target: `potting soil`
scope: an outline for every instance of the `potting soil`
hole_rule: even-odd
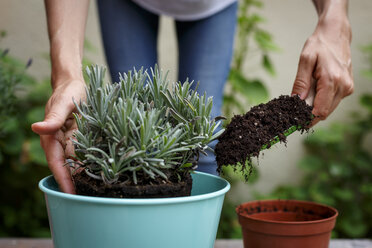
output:
[[[167,182],[163,179],[157,178],[154,180],[148,178],[144,180],[145,177],[139,177],[140,181],[136,184],[131,183],[126,180],[121,180],[117,183],[111,184],[106,184],[101,180],[94,179],[86,174],[83,170],[73,175],[73,180],[75,185],[76,193],[80,195],[103,197],[124,198],[163,198],[172,197],[191,196],[192,180],[190,173],[180,174],[181,180],[174,175],[169,176]]]
[[[309,130],[308,126],[313,118],[311,106],[307,105],[305,101],[296,96],[285,96],[283,95],[278,98],[272,100],[265,104],[261,104],[253,107],[245,115],[235,115],[226,128],[225,132],[219,137],[219,141],[215,148],[216,158],[218,166],[218,171],[221,172],[222,166],[231,166],[235,169],[239,168],[248,173],[244,173],[247,181],[249,175],[252,170],[252,157],[258,157],[264,144],[269,144],[272,139],[277,135],[282,143],[287,141],[284,132],[293,126],[297,126],[299,131],[302,133]]]

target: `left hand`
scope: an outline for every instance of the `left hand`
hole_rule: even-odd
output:
[[[55,80],[57,87],[54,87],[52,95],[48,101],[45,108],[45,117],[44,121],[39,122],[32,124],[32,130],[40,136],[41,145],[44,150],[49,167],[53,174],[61,190],[66,193],[74,194],[75,192],[74,185],[72,180],[69,166],[66,166],[66,159],[74,155],[74,147],[71,139],[75,130],[78,128],[72,114],[76,109],[72,99],[78,102],[85,99],[85,84],[82,78],[75,79],[59,80]]]
[[[321,120],[325,120],[335,109],[342,99],[348,95],[352,94],[354,85],[353,80],[350,49],[351,33],[349,22],[345,20],[339,22],[334,19],[329,20],[320,20],[312,36],[307,40],[301,53],[296,77],[292,91],[292,95],[299,95],[301,99],[306,99],[308,96],[313,83],[316,83],[316,88],[315,97],[313,105],[313,113],[315,117],[311,125],[314,125]]]

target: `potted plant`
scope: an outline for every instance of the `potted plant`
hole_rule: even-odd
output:
[[[243,239],[245,248],[264,248],[268,247],[279,248],[297,247],[306,248],[328,248],[331,232],[335,225],[338,213],[336,209],[328,206],[312,202],[293,200],[263,200],[261,201],[252,201],[239,205],[236,209],[239,221],[242,227]]]
[[[74,163],[76,168],[73,178],[78,196],[60,192],[52,176],[42,179],[39,185],[46,198],[51,230],[55,247],[213,247],[224,196],[230,186],[224,179],[204,173],[195,173],[199,153],[209,149],[208,143],[218,137],[224,130],[217,131],[218,123],[210,117],[213,100],[191,89],[192,82],[175,83],[170,90],[166,78],[156,67],[150,74],[142,70],[130,72],[122,76],[119,83],[104,83],[104,67],[92,66],[87,71],[89,82],[86,92],[86,101],[76,103],[78,112],[75,116],[78,128],[74,135],[75,152]]]

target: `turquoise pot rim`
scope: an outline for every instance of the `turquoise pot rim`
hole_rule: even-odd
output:
[[[45,184],[49,180],[54,176],[51,175],[46,177],[42,179],[39,183],[39,187],[45,194],[61,198],[68,200],[84,202],[97,203],[102,204],[125,205],[153,205],[172,204],[198,201],[205,200],[223,195],[230,189],[230,185],[228,181],[220,177],[206,173],[202,172],[193,172],[196,174],[212,177],[225,183],[226,184],[222,189],[209,193],[202,194],[193,196],[180,197],[166,198],[138,199],[126,199],[116,198],[96,197],[88,196],[76,195],[65,193],[48,188]]]

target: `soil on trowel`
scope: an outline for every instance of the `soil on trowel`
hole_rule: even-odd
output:
[[[224,133],[219,137],[219,141],[215,148],[218,171],[221,172],[222,166],[232,166],[236,169],[239,168],[243,171],[248,171],[249,173],[244,173],[247,181],[249,175],[252,170],[252,157],[258,157],[260,153],[262,146],[269,143],[277,135],[282,143],[287,141],[284,132],[293,126],[299,126],[298,130],[302,133],[309,130],[308,126],[313,118],[311,106],[307,105],[305,101],[296,96],[285,96],[283,95],[278,98],[272,100],[265,104],[262,104],[252,107],[250,111],[243,115],[235,115],[226,128]]]

